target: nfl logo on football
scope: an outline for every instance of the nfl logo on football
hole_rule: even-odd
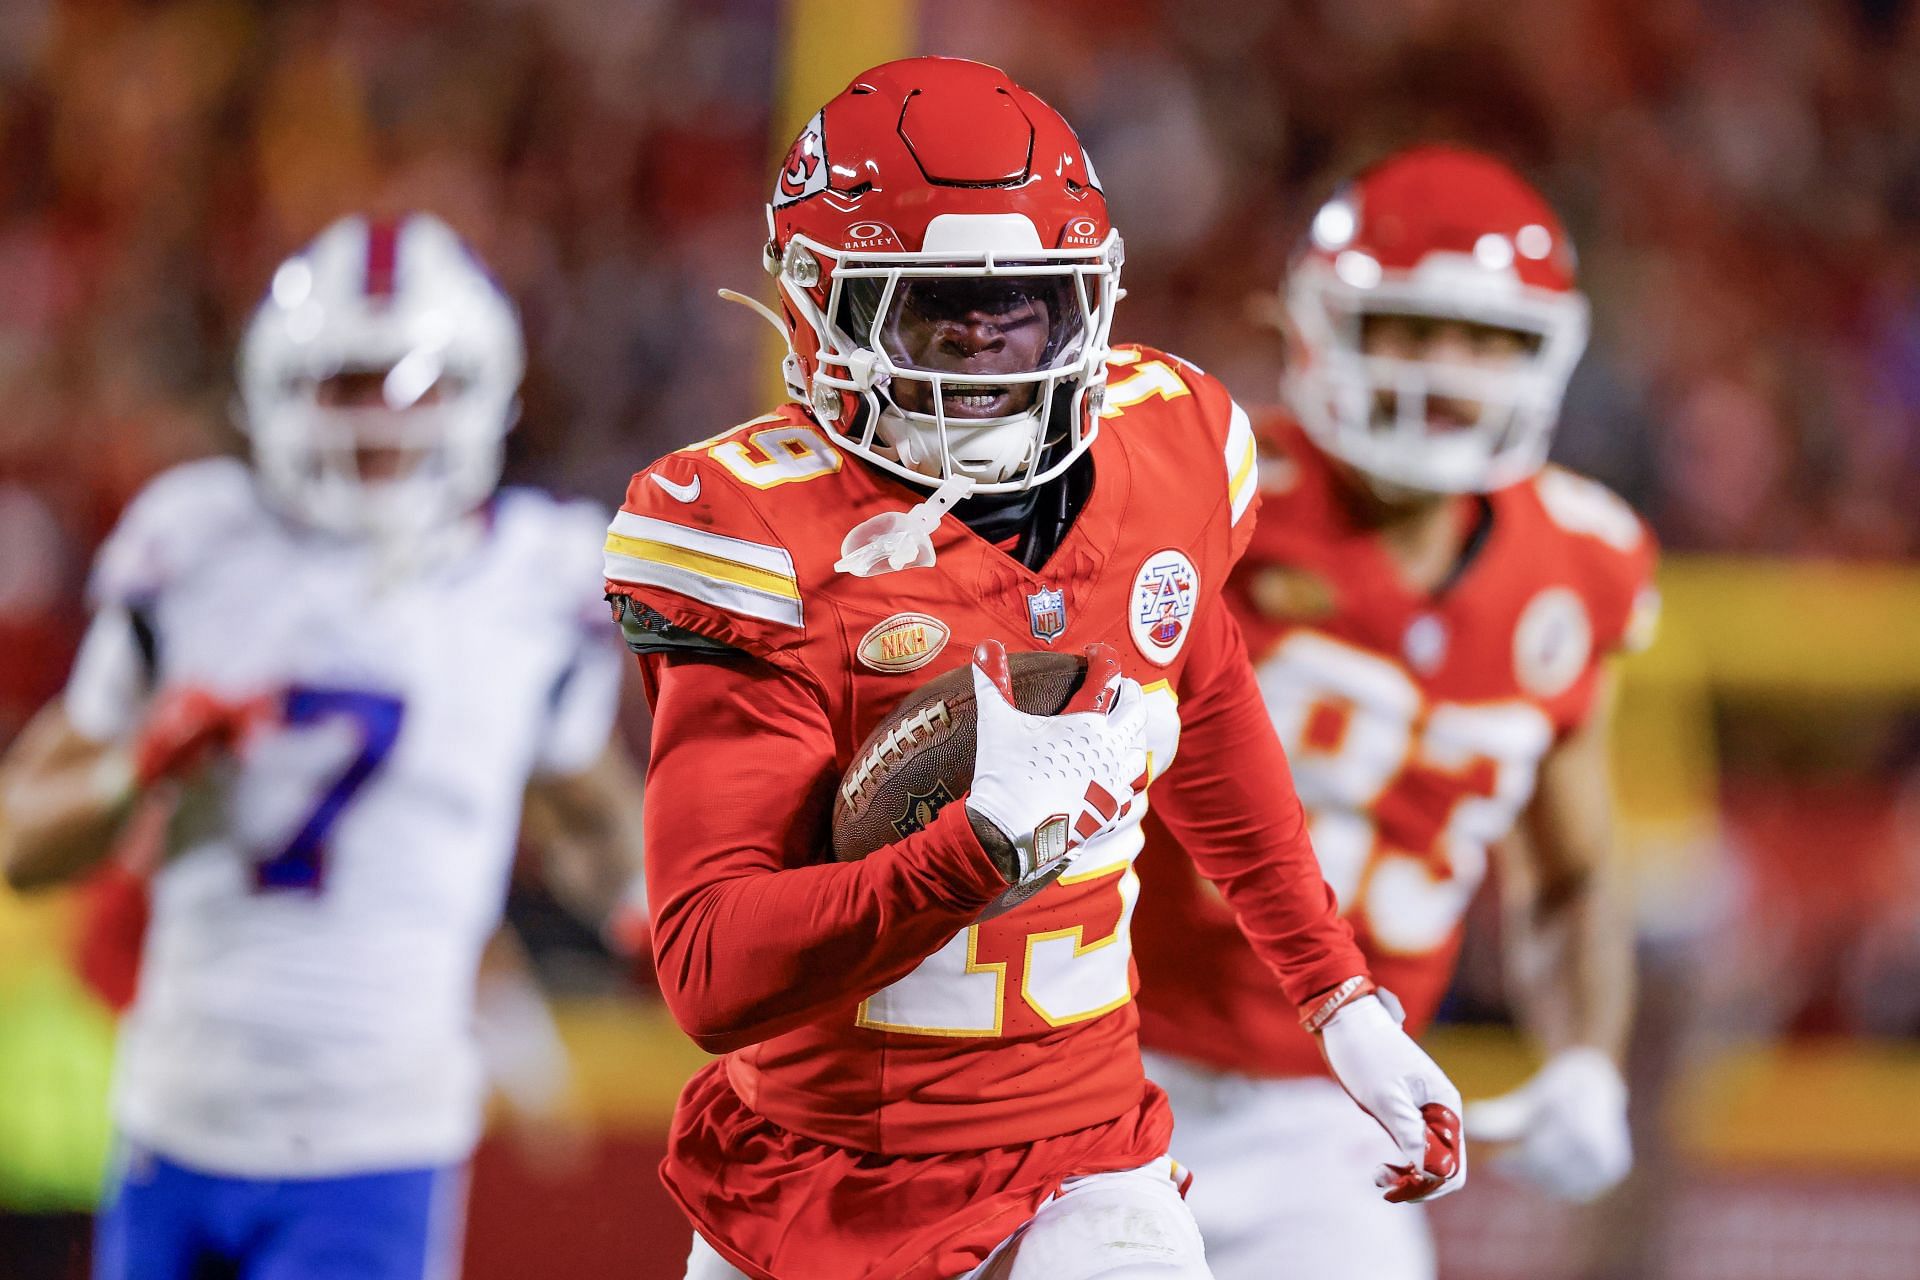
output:
[[[1031,628],[1034,637],[1050,644],[1065,631],[1066,625],[1064,594],[1061,590],[1044,587],[1029,595],[1028,600]]]

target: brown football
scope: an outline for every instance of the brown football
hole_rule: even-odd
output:
[[[975,766],[977,719],[970,663],[926,682],[883,719],[860,747],[837,792],[832,815],[832,845],[837,859],[854,862],[925,827],[944,806],[970,790]],[[1009,668],[1016,707],[1032,715],[1058,714],[1081,684],[1088,666],[1084,656],[1040,651],[1009,653]]]

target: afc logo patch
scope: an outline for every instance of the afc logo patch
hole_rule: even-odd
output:
[[[1034,637],[1050,644],[1066,630],[1066,610],[1063,590],[1043,587],[1028,596],[1028,601],[1031,630]]]
[[[1162,666],[1172,663],[1184,645],[1197,605],[1199,575],[1191,560],[1179,550],[1166,549],[1149,556],[1136,575],[1129,607],[1129,629],[1136,646],[1149,661]]]

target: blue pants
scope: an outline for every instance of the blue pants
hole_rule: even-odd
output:
[[[457,1166],[313,1179],[261,1180],[204,1174],[139,1149],[130,1149],[119,1188],[98,1219],[93,1280],[450,1280],[457,1275],[464,1226],[465,1168]]]

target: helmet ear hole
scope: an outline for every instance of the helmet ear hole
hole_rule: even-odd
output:
[[[803,404],[809,401],[808,380],[804,363],[796,352],[789,350],[782,360],[782,373],[784,382],[790,397]]]

